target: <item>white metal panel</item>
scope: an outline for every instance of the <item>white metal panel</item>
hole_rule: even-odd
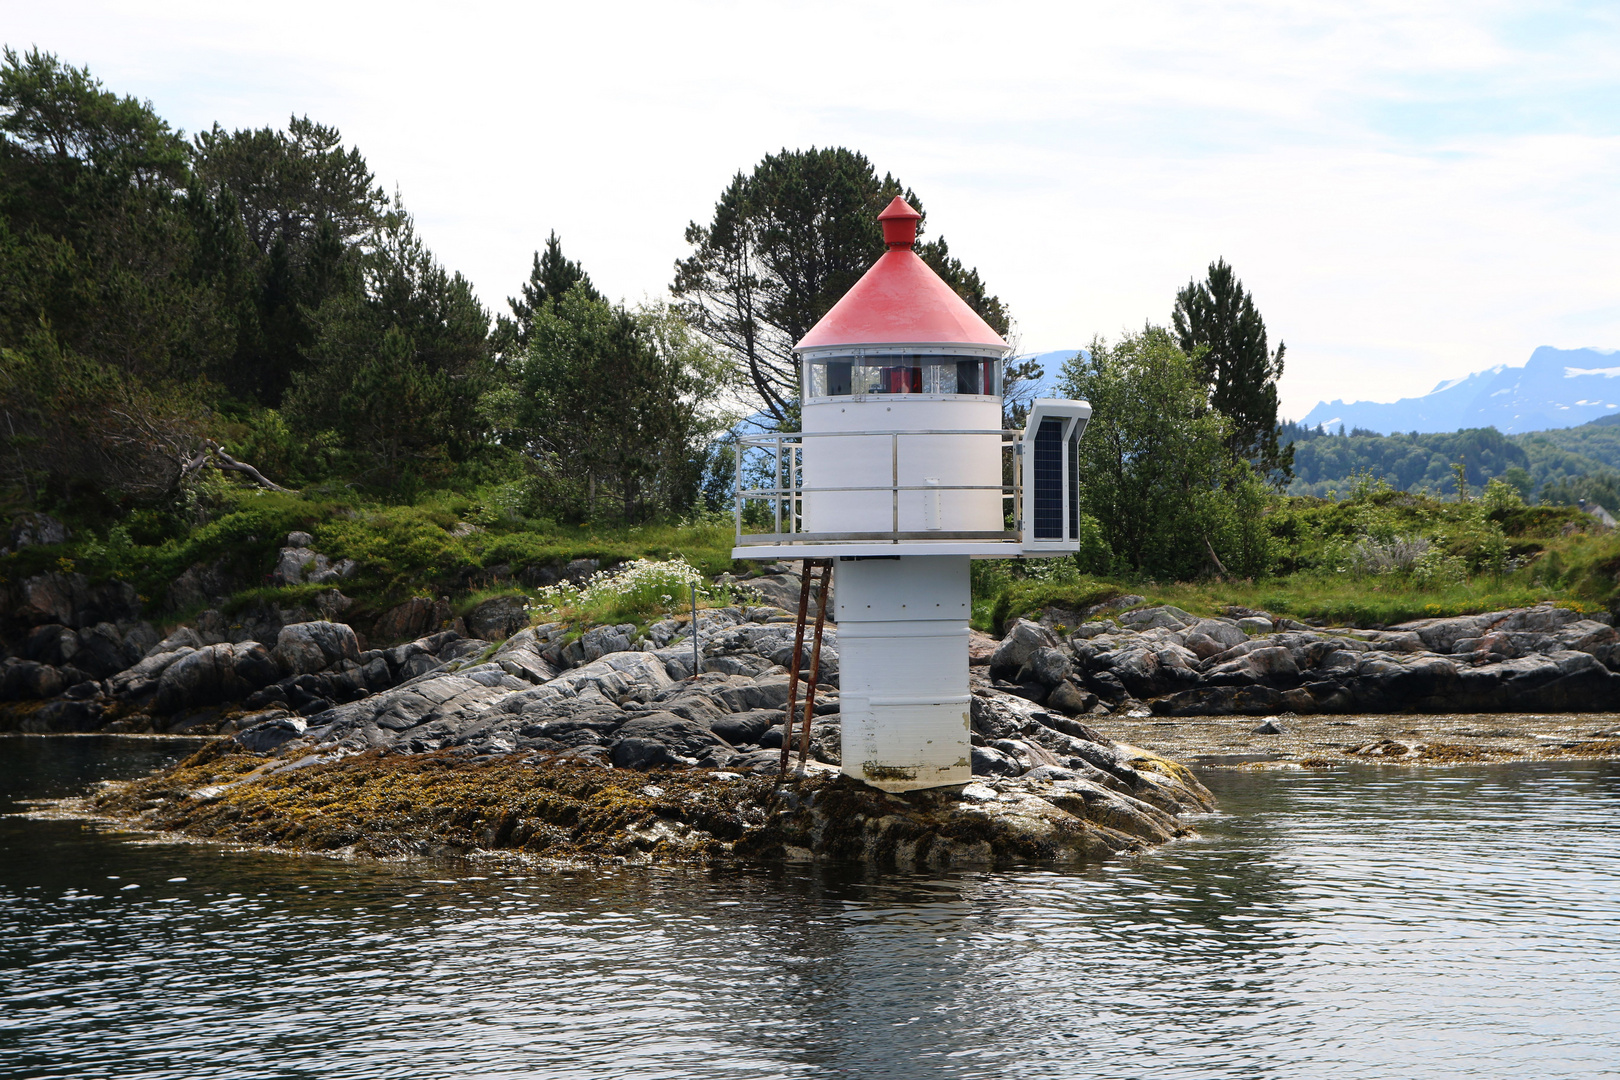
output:
[[[885,790],[897,791],[966,783],[971,779],[970,700],[968,691],[967,622],[970,607],[969,560],[964,556],[930,556],[838,562],[835,596],[839,627],[843,772]]]
[[[804,498],[804,530],[811,532],[865,533],[895,531],[898,515],[898,531],[1000,531],[1003,527],[1001,409],[998,399],[940,398],[908,401],[906,394],[884,398],[807,404],[802,409],[804,487],[808,488],[878,488],[874,491],[810,491]],[[992,434],[948,435],[918,434],[943,430],[984,431]],[[823,437],[832,432],[895,432]],[[923,491],[932,479],[939,491]],[[895,483],[908,490],[892,493]]]

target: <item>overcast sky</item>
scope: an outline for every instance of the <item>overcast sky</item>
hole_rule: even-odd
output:
[[[744,3],[573,4],[119,3],[0,0],[0,33],[12,47],[38,46],[143,99],[184,130],[282,125],[294,112],[340,128],[390,191],[398,188],[429,246],[501,310],[551,228],[610,296],[664,296],[688,220],[706,219],[727,178],[780,147],[851,146],[917,190],[930,223],[1013,309],[1025,352],[1070,347],[1168,317],[1175,291],[1219,255],[1232,263],[1288,352],[1282,411],[1297,418],[1322,398],[1390,400],[1493,364],[1522,364],[1536,346],[1620,348],[1620,5],[1390,2],[838,4]]]

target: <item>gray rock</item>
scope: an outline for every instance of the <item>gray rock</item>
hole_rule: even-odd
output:
[[[1064,682],[1072,671],[1073,666],[1069,656],[1056,647],[1037,649],[1033,657],[1020,674],[1029,677],[1048,687],[1054,687]]]
[[[1084,679],[1085,683],[1102,701],[1112,705],[1117,705],[1128,698],[1129,694],[1122,682],[1113,672],[1104,670],[1088,673]]]
[[[345,624],[322,621],[312,621],[283,627],[278,637],[273,656],[283,672],[290,674],[301,674],[318,672],[334,666],[345,660],[358,662],[360,653],[358,641],[352,628]]]
[[[483,601],[468,614],[466,621],[469,633],[476,637],[490,641],[503,640],[524,629],[528,623],[527,598],[520,594],[496,597]]]
[[[280,715],[256,723],[235,734],[232,739],[246,750],[256,753],[267,753],[302,735],[308,727],[307,721],[300,717]]]
[[[766,675],[755,679],[732,684],[714,693],[714,699],[734,713],[758,709],[784,709],[787,703],[789,686],[789,675]],[[800,678],[800,695],[807,690],[806,681]]]
[[[310,533],[302,531],[294,531],[287,534],[285,542],[286,546],[292,548],[308,548],[314,543],[314,538]]]
[[[1248,635],[1269,634],[1275,629],[1273,622],[1269,617],[1259,616],[1246,616],[1235,621],[1239,630]]]
[[[19,588],[19,604],[11,613],[18,622],[28,625],[54,623],[77,629],[103,622],[122,623],[140,618],[140,602],[133,586],[126,582],[116,581],[92,586],[85,574],[49,572],[24,579]]]
[[[576,584],[583,584],[600,569],[600,563],[597,559],[583,558],[570,561],[563,568],[559,575],[562,580],[566,580]]]
[[[1183,634],[1183,645],[1201,660],[1207,660],[1224,651],[1227,646],[1200,632],[1195,629],[1190,629]]]
[[[213,705],[244,698],[249,693],[275,680],[279,675],[279,668],[262,645],[255,642],[245,642],[239,644],[219,643],[185,654],[164,669],[159,680],[153,705],[157,712],[166,714],[189,708]]]
[[[1069,681],[1064,681],[1055,686],[1048,695],[1045,703],[1049,709],[1072,716],[1089,713],[1098,703],[1097,697],[1089,691],[1080,688]]]
[[[389,642],[413,639],[452,627],[453,615],[448,604],[419,597],[414,597],[390,609],[379,618],[374,628],[374,639],[381,642]]]
[[[1279,646],[1256,649],[1225,663],[1213,667],[1203,673],[1204,682],[1213,685],[1243,685],[1258,684],[1284,688],[1297,685],[1300,679],[1299,668],[1290,650]]]
[[[1196,684],[1200,678],[1194,666],[1198,661],[1197,655],[1177,644],[1156,645],[1145,644],[1121,650],[1112,656],[1111,671],[1113,677],[1133,696],[1146,699],[1177,691]],[[1098,695],[1106,700],[1109,696],[1096,685],[1097,679],[1087,680]]]
[[[179,612],[221,605],[236,589],[236,583],[228,572],[229,559],[222,558],[210,563],[199,562],[186,569],[169,586],[166,593],[166,606],[170,611]]]
[[[1286,734],[1286,730],[1275,720],[1268,720],[1253,729],[1253,734],[1274,735]]]
[[[1157,628],[1178,630],[1195,624],[1198,620],[1187,612],[1169,605],[1159,605],[1125,612],[1118,616],[1119,622],[1124,626],[1139,632]]]
[[[1228,648],[1242,643],[1247,639],[1247,635],[1236,620],[1223,618],[1200,619],[1188,628],[1188,632],[1201,634],[1219,643],[1224,647]]]
[[[740,583],[749,588],[755,590],[767,604],[781,610],[789,616],[796,616],[801,590],[801,575],[796,572],[783,572],[750,578]],[[812,620],[816,617],[819,580],[819,573],[812,577],[812,587],[808,602],[808,617]],[[828,595],[828,615],[831,619],[835,611],[834,594],[834,583],[829,582]]]
[[[16,701],[23,700],[35,700],[53,697],[61,693],[65,686],[63,676],[55,667],[35,661],[7,658],[0,670],[0,700]]]
[[[998,749],[990,747],[972,746],[971,751],[971,773],[976,776],[1015,776],[1022,772],[1022,766],[1011,756]]]
[[[64,698],[46,702],[24,719],[19,726],[22,731],[32,733],[69,732],[91,732],[102,726],[106,719],[105,705],[102,699],[76,700]]]
[[[138,699],[148,695],[156,690],[159,678],[164,670],[182,657],[196,650],[190,645],[181,645],[174,650],[154,652],[124,671],[114,675],[107,680],[108,692],[116,697]]]
[[[188,626],[181,626],[156,644],[148,648],[146,655],[150,656],[171,652],[183,648],[196,649],[202,647],[204,643],[194,629]]]
[[[836,720],[817,720],[812,723],[810,730],[810,744],[811,754],[816,761],[829,765],[841,765],[841,724]]]
[[[673,754],[696,761],[713,750],[729,750],[730,746],[714,733],[705,727],[667,712],[656,712],[631,718],[618,729],[616,736],[618,740],[633,739],[653,741],[668,747]]]
[[[59,666],[70,663],[79,650],[79,637],[77,632],[59,624],[52,623],[34,627],[24,640],[21,652],[23,658],[54,666]]]
[[[535,684],[545,683],[556,676],[557,670],[543,658],[535,630],[523,629],[512,635],[495,653],[492,659],[509,674]]]
[[[71,537],[71,533],[63,523],[47,514],[33,512],[20,515],[13,520],[10,531],[10,547],[14,550],[37,545],[51,545],[64,543]]]
[[[77,648],[71,656],[73,665],[99,680],[119,672],[130,666],[131,660],[126,654],[122,636],[115,625],[103,622],[80,630],[77,634]]]
[[[296,585],[324,574],[332,568],[326,556],[317,553],[306,547],[286,547],[281,549],[277,563],[271,574],[272,581],[281,585]]]
[[[1015,678],[1017,674],[1032,663],[1040,650],[1052,648],[1057,644],[1051,633],[1037,623],[1024,619],[1018,619],[1006,632],[990,659],[990,673],[993,678]]]
[[[616,768],[644,770],[657,767],[666,767],[690,763],[682,760],[665,742],[638,737],[627,737],[614,742],[611,752],[611,761]]]
[[[1155,699],[1151,704],[1153,714],[1169,716],[1237,715],[1263,715],[1275,713],[1282,707],[1280,692],[1270,687],[1251,685],[1246,686],[1227,685],[1223,686],[1199,686]]]
[[[633,647],[629,636],[634,630],[634,624],[620,624],[622,625],[596,627],[586,632],[577,643],[583,655],[581,662],[586,663],[592,662],[610,653],[630,651]]]
[[[743,712],[719,715],[708,726],[712,732],[733,746],[758,744],[761,737],[774,726],[780,725],[784,721],[785,711],[776,709],[754,709]],[[700,722],[696,717],[676,711],[673,702],[664,706],[673,712],[695,722]]]
[[[1027,782],[1036,783],[1059,781],[1070,781],[1082,779],[1081,774],[1071,769],[1055,765],[1040,765],[1030,770],[1023,777]]]

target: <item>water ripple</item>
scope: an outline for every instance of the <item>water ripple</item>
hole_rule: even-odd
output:
[[[0,1077],[296,1077],[1077,1077],[1569,1077],[1620,1073],[1620,766],[1524,764],[1435,771],[1377,769],[1209,776],[1223,804],[1194,840],[1076,874],[1035,870],[920,878],[795,868],[717,873],[661,870],[505,874],[468,868],[360,865],[178,845],[137,844],[75,823],[0,819]],[[20,797],[153,762],[119,752],[51,759],[53,740],[0,746],[0,789]]]

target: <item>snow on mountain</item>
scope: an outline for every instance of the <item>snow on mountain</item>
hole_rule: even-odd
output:
[[[1502,365],[1458,379],[1443,381],[1427,394],[1390,403],[1333,401],[1318,404],[1301,421],[1308,426],[1326,425],[1329,430],[1361,428],[1386,434],[1405,431],[1440,432],[1491,426],[1506,434],[1577,426],[1620,411],[1620,371],[1616,350],[1586,349],[1563,350],[1545,346],[1536,349],[1525,365],[1518,367]]]
[[[1028,354],[1020,355],[1017,359],[1021,361],[1033,359],[1040,363],[1044,375],[1036,383],[1038,389],[1033,396],[1049,397],[1060,396],[1057,386],[1063,364],[1075,356],[1087,352],[1082,349],[1067,349],[1044,352],[1032,356]]]

